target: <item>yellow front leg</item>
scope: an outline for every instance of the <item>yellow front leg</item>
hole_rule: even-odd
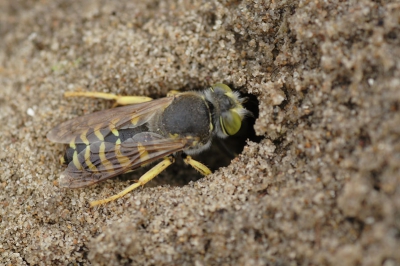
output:
[[[117,194],[105,199],[90,202],[90,206],[92,207],[112,201],[113,201],[122,197],[131,191],[135,189],[140,186],[143,186],[159,174],[170,165],[174,162],[174,157],[172,156],[168,156],[170,157],[165,157],[162,161],[147,172],[136,182],[138,183],[133,184]]]
[[[66,97],[82,97],[97,98],[109,100],[115,100],[115,105],[127,105],[145,102],[153,100],[152,98],[143,96],[126,96],[116,95],[111,93],[93,92],[65,92],[64,95]]]

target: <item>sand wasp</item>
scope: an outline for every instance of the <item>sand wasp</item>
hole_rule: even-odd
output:
[[[238,132],[245,117],[251,114],[242,104],[246,98],[241,98],[238,92],[232,91],[226,84],[218,83],[203,91],[175,92],[166,97],[154,100],[147,97],[124,96],[95,92],[68,92],[66,96],[78,96],[111,99],[116,100],[116,104],[127,106],[118,107],[89,114],[65,122],[52,129],[46,136],[52,142],[63,143],[67,145],[63,160],[68,166],[59,178],[59,186],[69,188],[79,188],[88,186],[118,175],[129,172],[158,160],[163,159],[147,172],[135,183],[114,196],[101,200],[90,202],[91,207],[120,198],[134,189],[147,183],[175,161],[174,154],[182,151],[185,163],[190,165],[202,174],[207,175],[211,173],[207,166],[191,158],[191,155],[197,154],[209,148],[214,137],[225,138]]]

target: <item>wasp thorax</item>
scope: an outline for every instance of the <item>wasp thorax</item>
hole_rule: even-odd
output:
[[[163,134],[167,134],[173,137],[188,137],[199,138],[203,142],[207,142],[210,137],[211,133],[210,125],[211,119],[210,113],[208,107],[203,99],[198,94],[189,92],[187,93],[183,93],[175,97],[174,102],[165,109],[160,117],[158,128],[162,130]]]
[[[208,92],[206,92],[206,96],[209,101],[213,103],[215,110],[214,117],[214,121],[217,135],[222,138],[236,134],[240,130],[244,116],[249,112],[242,106],[243,99],[240,98],[238,93],[232,91],[226,84],[217,83],[212,86]]]

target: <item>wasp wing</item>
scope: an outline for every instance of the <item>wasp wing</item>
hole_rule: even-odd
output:
[[[47,134],[47,138],[52,142],[63,143],[67,144],[73,142],[77,144],[80,143],[92,143],[97,142],[109,134],[116,129],[133,128],[144,124],[150,120],[156,112],[165,108],[173,101],[173,97],[166,97],[151,101],[137,104],[114,108],[93,113],[72,119],[61,124],[54,128]]]
[[[86,147],[86,149],[79,153],[75,159],[70,162],[67,168],[60,176],[59,183],[60,187],[76,188],[85,187],[138,168],[164,157],[187,148],[190,144],[188,140],[183,138],[172,139],[164,138],[160,135],[150,132],[144,132],[136,135],[132,138],[120,144],[105,142],[95,142]]]

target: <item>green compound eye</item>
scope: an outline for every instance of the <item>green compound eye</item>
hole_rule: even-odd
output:
[[[220,124],[222,129],[225,134],[231,136],[237,133],[241,127],[242,119],[240,115],[235,111],[231,110],[231,111],[223,113],[220,117]]]

